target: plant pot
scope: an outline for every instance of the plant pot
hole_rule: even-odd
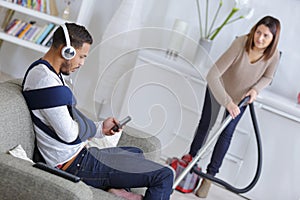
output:
[[[213,43],[212,40],[202,38],[200,39],[199,39],[198,43],[193,59],[194,59],[193,62],[194,66],[205,76],[212,65],[213,64],[212,60],[209,55]]]
[[[201,38],[200,38],[198,42],[198,43],[197,47],[195,51],[194,58],[193,62],[196,67],[198,67],[204,63],[205,63],[208,57],[209,57],[209,53],[211,49],[213,43],[212,40]]]
[[[198,46],[200,46],[209,54],[210,51],[212,46],[213,41],[208,39],[201,38],[198,43]]]

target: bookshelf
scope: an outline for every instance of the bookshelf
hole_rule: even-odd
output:
[[[4,0],[0,0],[0,6],[22,13],[26,15],[31,16],[35,18],[37,18],[50,22],[60,24],[64,23],[65,21],[64,19],[54,16],[52,16],[48,14],[38,11],[25,7],[22,6],[17,4],[8,2]]]
[[[84,25],[87,20],[87,13],[91,7],[94,1],[77,0],[73,2],[75,4],[72,12],[78,14],[71,16],[69,20],[66,20],[59,17],[55,16],[23,6],[16,3],[12,3],[4,0],[0,0],[0,7],[1,7],[13,10],[15,14],[13,16],[11,20],[18,17],[14,16],[17,15],[22,16],[22,20],[29,22],[30,21],[38,21],[41,26],[52,23],[52,24],[59,25],[64,23],[67,21],[79,23]],[[31,41],[16,37],[17,36],[6,33],[2,27],[0,30],[0,40],[11,43],[30,49],[34,51],[45,53],[49,47],[39,44],[34,43],[34,41]],[[64,7],[60,5],[62,1],[56,1],[59,7]]]
[[[18,45],[21,46],[37,51],[45,53],[48,49],[48,47],[37,44],[34,43],[26,40],[20,39],[14,36],[7,34],[3,32],[0,32],[0,39],[4,40],[5,41],[13,43]]]

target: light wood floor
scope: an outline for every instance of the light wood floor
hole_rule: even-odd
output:
[[[204,199],[207,200],[243,200],[248,199],[233,193],[222,188],[218,186],[213,184],[211,187],[210,191],[207,198]],[[174,191],[171,197],[171,200],[201,200],[201,198],[197,197],[195,194],[191,193],[183,193],[176,191]]]

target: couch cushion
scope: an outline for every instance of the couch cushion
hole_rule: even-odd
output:
[[[32,158],[33,153],[34,141],[34,135],[33,126],[28,108],[24,99],[21,92],[21,80],[16,80],[0,83],[0,152],[6,152],[10,149],[20,144],[25,150],[28,156],[28,157]]]
[[[93,193],[87,185],[82,182],[74,183],[58,176],[53,175],[47,172],[34,168],[30,162],[15,158],[10,155],[0,153],[0,172],[1,176],[0,187],[0,199],[14,199],[47,200],[53,199],[60,200],[74,200],[79,199],[77,200],[97,199],[93,197]],[[99,192],[106,194],[107,193],[99,189]]]
[[[142,131],[129,126],[125,126],[125,127],[118,143],[118,146],[133,146],[142,149],[145,156],[148,159],[159,162],[160,161],[161,149],[161,143],[159,139],[155,136],[149,134]]]

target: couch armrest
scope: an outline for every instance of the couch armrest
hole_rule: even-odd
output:
[[[117,146],[132,146],[137,147],[143,150],[145,157],[151,160],[156,161],[158,162],[160,158],[161,154],[161,144],[160,140],[156,137],[149,134],[133,128],[128,126],[125,126]]]
[[[49,173],[39,169],[34,168],[30,162],[20,159],[14,157],[10,155],[1,153],[0,156],[0,175],[1,179],[0,184],[0,199],[37,199],[50,200],[54,199],[61,200],[74,199],[83,200],[92,199],[90,200],[96,199],[113,199],[117,200],[118,198],[100,189],[96,189],[97,196],[95,196],[95,192],[89,186],[82,182],[74,183],[70,181],[55,175]],[[103,198],[103,196],[107,197],[108,198]]]

